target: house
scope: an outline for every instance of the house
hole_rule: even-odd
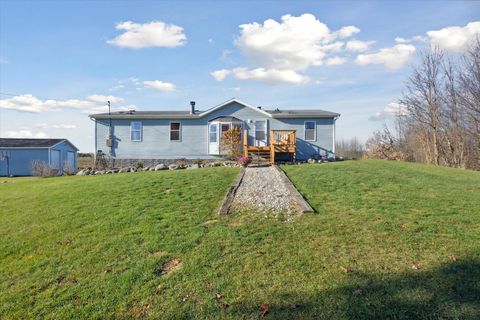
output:
[[[181,158],[192,159],[215,159],[220,157],[222,152],[221,144],[223,133],[232,128],[241,128],[244,155],[258,154],[270,158],[271,163],[286,157],[295,160],[306,160],[312,157],[326,156],[331,158],[335,153],[335,121],[341,115],[337,113],[316,109],[296,110],[275,109],[271,110],[253,106],[234,98],[204,111],[196,110],[194,101],[187,110],[163,111],[124,111],[89,115],[95,122],[95,147],[97,152],[101,150],[105,154],[115,159],[116,164],[131,165],[137,162],[149,163],[149,160],[169,160]]]
[[[76,170],[77,166],[77,153],[78,149],[70,142],[66,139],[33,139],[11,138],[0,138],[0,176],[27,176],[32,175],[32,165],[36,162],[42,162],[48,165],[60,174],[67,170],[72,171]]]

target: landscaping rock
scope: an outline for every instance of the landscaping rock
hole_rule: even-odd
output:
[[[175,164],[170,164],[168,167],[169,170],[175,170],[179,169],[179,166]]]
[[[144,171],[149,171],[150,167],[149,166],[145,166],[147,167],[142,168],[142,171],[146,172]]]
[[[83,169],[76,173],[77,176],[81,176],[86,175],[86,173],[87,169]]]
[[[94,175],[95,174],[96,175],[101,175],[105,174],[105,171],[103,170],[98,170],[100,171],[95,171]]]
[[[309,158],[307,162],[311,164],[314,163],[318,162],[314,159],[312,157],[310,160]]]
[[[156,170],[156,166],[153,166],[149,168],[149,171],[155,171]]]
[[[125,168],[119,168],[121,169],[117,172],[120,173],[124,173],[129,172],[130,168],[123,167]]]
[[[189,165],[186,169],[197,169],[201,167],[197,164],[193,164]]]
[[[168,167],[164,164],[159,164],[155,166],[155,171],[164,170],[168,169],[170,167]]]

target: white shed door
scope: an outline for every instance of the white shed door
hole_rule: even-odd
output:
[[[60,169],[61,159],[61,151],[57,150],[51,150],[51,167],[55,169]]]

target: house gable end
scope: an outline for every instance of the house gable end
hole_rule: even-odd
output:
[[[232,104],[235,103],[242,106],[243,107],[251,109],[256,111],[264,116],[271,118],[272,116],[271,114],[263,110],[248,104],[239,100],[235,98],[233,98],[206,111],[202,112],[199,116],[200,118],[212,113],[223,108]]]

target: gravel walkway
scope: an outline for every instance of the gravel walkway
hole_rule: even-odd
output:
[[[250,167],[246,168],[245,174],[241,183],[235,195],[232,205],[233,210],[241,213],[247,211],[254,211],[264,213],[266,217],[281,217],[290,220],[294,217],[296,213],[293,202],[288,190],[281,180],[277,171],[272,167]]]

